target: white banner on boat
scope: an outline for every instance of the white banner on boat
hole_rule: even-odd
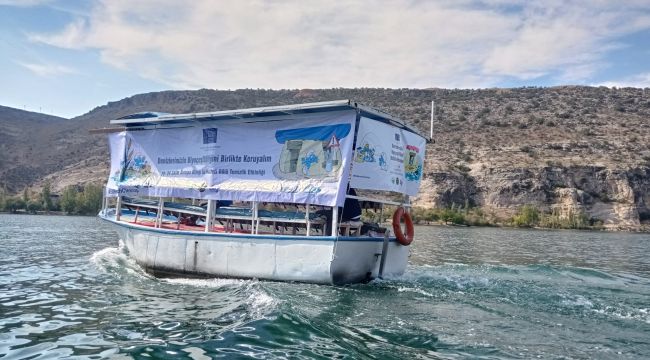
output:
[[[354,152],[350,186],[356,188],[374,190],[394,191],[413,196],[418,193],[421,180],[426,146],[426,140],[422,137],[411,132],[367,118],[361,117],[357,137],[356,148]]]
[[[307,203],[318,205],[340,206],[344,203],[345,187],[349,174],[356,115],[355,110],[314,114],[286,116],[257,122],[232,121],[204,121],[188,127],[123,132],[109,135],[111,154],[111,171],[107,188],[108,195],[139,195],[249,201]]]

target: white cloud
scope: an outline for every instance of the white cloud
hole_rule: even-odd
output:
[[[643,73],[617,80],[608,81],[595,84],[595,86],[620,87],[618,88],[625,87],[650,88],[650,72],[646,73]]]
[[[62,65],[54,64],[48,64],[40,63],[42,64],[19,62],[21,61],[16,61],[16,63],[25,68],[29,70],[35,74],[39,76],[46,77],[50,77],[68,74],[73,74],[78,72],[71,68]]]
[[[70,49],[80,49],[85,47],[88,29],[86,27],[86,21],[82,19],[77,19],[77,20],[69,24],[61,31],[57,33],[49,35],[39,34],[29,34],[28,39],[33,42],[42,42],[53,46]]]
[[[97,49],[105,63],[178,88],[258,88],[297,88],[382,86],[389,87],[491,87],[507,78],[531,79],[552,74],[561,80],[584,81],[605,65],[603,58],[621,36],[650,28],[650,5],[642,1],[626,5],[592,1],[565,3],[558,0],[543,3],[496,0],[479,3],[472,1],[428,2],[408,1],[332,2],[289,1],[267,2],[261,0],[224,2],[198,0],[188,3],[173,1],[134,2],[114,0],[98,3],[89,16],[77,19],[55,34],[31,34],[30,40],[68,49]]]

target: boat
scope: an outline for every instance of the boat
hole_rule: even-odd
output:
[[[402,275],[407,267],[410,246],[414,233],[409,211],[411,197],[417,194],[421,180],[427,139],[407,123],[382,111],[347,100],[185,114],[146,112],[110,120],[110,127],[95,130],[108,135],[111,165],[99,218],[114,226],[129,255],[145,270],[157,276],[250,278],[323,284],[346,284]],[[361,220],[361,208],[382,220],[384,211],[395,209],[392,227]]]

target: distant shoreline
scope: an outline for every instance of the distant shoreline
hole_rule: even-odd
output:
[[[96,214],[66,214],[65,212],[61,211],[48,211],[50,212],[42,211],[37,211],[36,213],[32,213],[24,211],[9,212],[5,211],[0,211],[0,215],[25,215],[27,216],[32,215],[36,215],[59,216],[96,216]]]
[[[457,224],[431,221],[427,223],[417,223],[416,226],[439,227],[453,227],[466,228],[470,227],[475,228],[489,228],[512,229],[535,230],[561,230],[582,231],[605,232],[614,232],[637,233],[650,233],[650,226],[646,225],[637,229],[609,228],[602,227],[580,228],[555,228],[534,226],[528,227],[524,227],[512,226],[500,224],[478,225]],[[386,226],[393,226],[389,222]]]

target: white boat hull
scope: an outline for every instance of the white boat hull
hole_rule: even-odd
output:
[[[114,224],[130,255],[147,271],[157,275],[176,276],[199,276],[249,278],[329,284],[342,284],[366,281],[378,277],[384,238],[359,237],[257,235],[170,230],[149,227],[115,220],[114,216],[99,216]],[[393,237],[389,242],[383,273],[385,277],[400,276],[406,269],[410,247],[400,245]]]

